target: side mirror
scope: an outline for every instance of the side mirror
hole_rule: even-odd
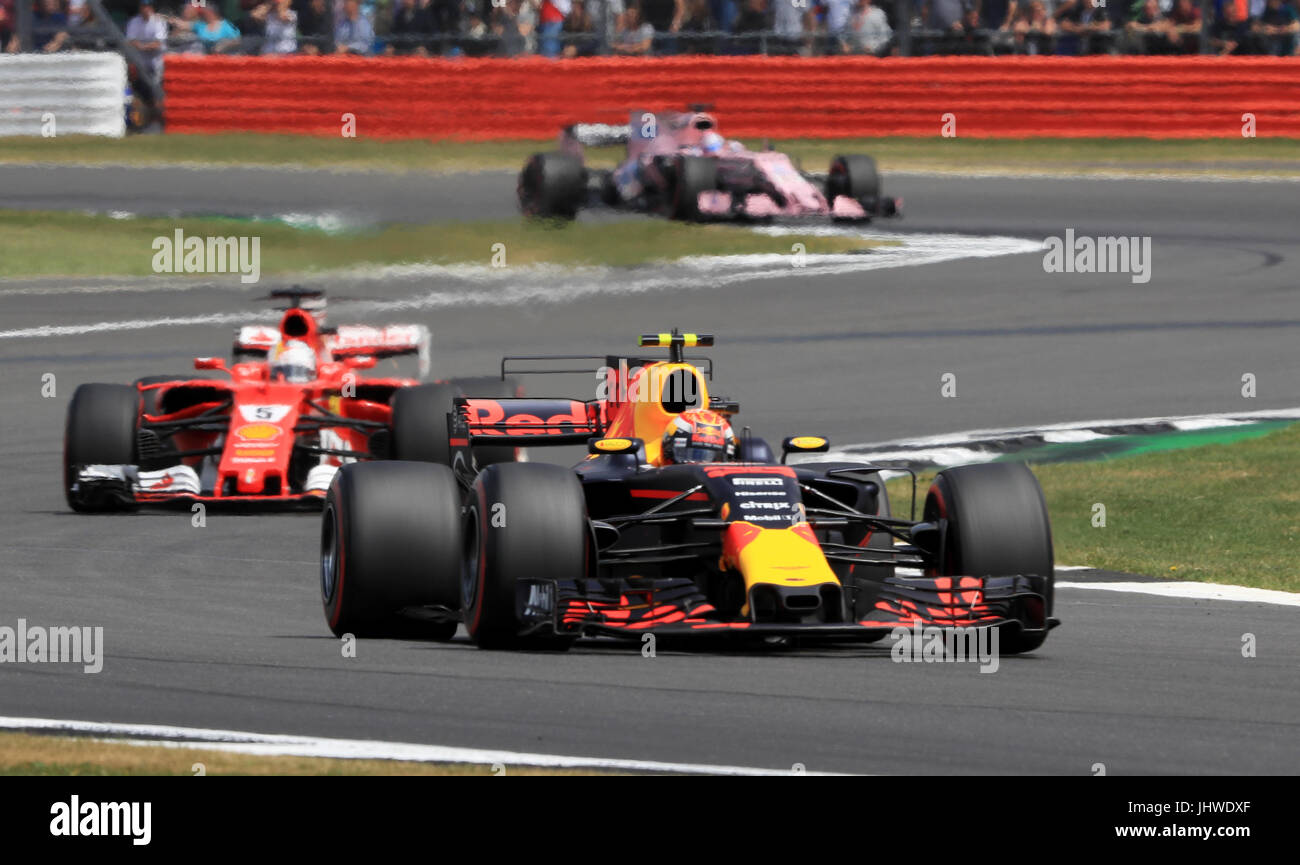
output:
[[[828,451],[830,446],[829,439],[819,436],[796,436],[787,438],[782,441],[783,458],[782,456],[782,464],[786,463],[786,458],[792,453],[823,453]]]
[[[645,443],[639,438],[594,438],[588,440],[588,452],[595,455],[606,454],[617,454],[638,453]]]
[[[376,359],[372,356],[366,355],[358,355],[356,356],[348,356],[341,359],[344,366],[350,369],[370,369],[375,367],[377,363]]]
[[[937,522],[923,522],[913,525],[910,531],[910,536],[914,545],[922,550],[937,561],[943,538],[943,531],[941,525]]]
[[[733,415],[739,413],[739,406],[738,402],[721,397],[714,397],[710,396],[709,409],[718,412],[729,415]]]
[[[219,370],[226,371],[227,367],[224,359],[220,357],[196,357],[194,360],[194,368],[197,370]]]

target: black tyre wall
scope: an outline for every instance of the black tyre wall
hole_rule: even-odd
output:
[[[881,193],[881,181],[874,158],[863,155],[841,155],[835,157],[832,161],[826,187],[826,196],[829,203],[833,205],[835,197],[844,195],[860,202],[866,201],[874,203]]]
[[[530,157],[519,177],[517,190],[521,209],[526,215],[536,217],[570,219],[574,218],[586,195],[586,171],[580,158],[564,153],[539,153]]]
[[[698,220],[701,216],[698,205],[698,193],[717,189],[717,159],[709,157],[683,156],[676,160],[671,203],[671,217],[682,220]]]
[[[78,511],[101,509],[73,498],[72,489],[77,466],[96,465],[131,465],[135,463],[136,432],[140,406],[140,393],[135,387],[127,385],[92,383],[79,386],[70,401],[66,420],[64,446],[64,488],[69,506]]]
[[[457,624],[416,622],[397,615],[402,608],[435,605],[459,608],[460,557],[462,550],[461,494],[449,466],[442,465],[378,461],[346,465],[339,470],[327,496],[322,522],[321,551],[321,593],[326,622],[336,637],[348,632],[360,637],[424,636],[446,639],[454,634]]]
[[[570,468],[540,463],[509,463],[489,466],[478,475],[467,506],[465,571],[462,580],[462,601],[467,629],[475,642],[486,649],[519,646],[518,587],[519,579],[570,580],[586,577],[589,527],[581,484]]]
[[[1049,517],[1041,488],[1031,471],[1021,463],[990,463],[943,470],[937,475],[926,498],[922,519],[931,521],[946,517],[948,524],[939,569],[942,575],[998,576],[1035,575],[1046,576],[1045,615],[1052,616],[1054,605],[1054,556]],[[1002,650],[1009,654],[1030,651],[1042,644],[1046,632],[1029,637],[1014,637],[1003,641]]]
[[[437,463],[447,465],[450,460],[450,449],[447,416],[452,409],[454,397],[461,395],[454,385],[449,383],[419,385],[397,389],[392,398],[392,455],[395,460]]]

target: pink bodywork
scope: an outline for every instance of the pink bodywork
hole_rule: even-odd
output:
[[[744,212],[753,217],[824,215],[837,219],[851,220],[867,218],[868,214],[859,202],[844,196],[838,196],[833,204],[828,202],[822,190],[804,178],[786,154],[772,150],[752,151],[735,141],[727,140],[721,158],[752,161],[787,199],[785,206],[780,206],[765,193],[747,195]],[[627,145],[628,160],[647,162],[657,156],[671,155],[683,152],[698,156],[702,137],[709,130],[718,132],[716,118],[704,112],[668,112],[656,114],[632,110],[629,125],[630,135]],[[701,213],[723,217],[731,215],[731,196],[724,191],[700,193],[698,206]],[[562,135],[561,148],[571,150],[577,142],[565,141]],[[653,134],[642,136],[642,132],[652,128]]]
[[[771,182],[787,199],[783,208],[766,194],[751,194],[746,197],[744,212],[753,217],[818,215],[829,215],[837,219],[861,219],[868,215],[859,202],[845,196],[837,196],[833,208],[827,201],[823,192],[800,174],[786,154],[775,151],[729,151],[725,154],[728,159],[745,159],[756,163]],[[714,191],[699,194],[699,208],[701,213],[723,216],[730,214],[731,196],[724,192]]]

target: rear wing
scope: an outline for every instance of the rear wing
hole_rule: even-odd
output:
[[[616,370],[628,370],[664,360],[662,358],[634,357],[615,355],[529,355],[525,356],[506,356],[501,359],[500,374],[502,381],[509,375],[545,375],[576,374],[594,376]],[[684,356],[680,359],[697,367],[711,381],[713,377],[713,359],[706,356]]]
[[[453,400],[453,409],[448,416],[448,428],[453,465],[460,454],[466,465],[470,464],[468,451],[477,446],[534,447],[545,446],[585,445],[589,439],[603,435],[604,426],[598,402],[551,398],[490,398],[458,397]]]
[[[420,376],[426,377],[431,367],[431,333],[425,325],[391,325],[380,327],[357,325],[341,325],[331,334],[326,334],[324,338],[325,346],[334,357],[370,356],[379,359],[408,355],[418,355]]]
[[[280,331],[276,326],[248,325],[239,328],[236,332],[233,347],[235,353],[254,354],[266,354],[276,345],[280,338]]]
[[[563,132],[564,136],[586,147],[595,147],[625,144],[630,140],[632,130],[630,125],[620,125],[597,123],[577,123],[566,127]]]
[[[331,332],[323,332],[321,336],[324,347],[336,358],[370,356],[379,359],[408,355],[418,355],[420,377],[428,376],[431,366],[431,334],[425,325],[392,325],[380,327],[360,325],[343,325]],[[281,332],[276,326],[248,325],[237,329],[234,344],[235,353],[267,355],[281,339]]]

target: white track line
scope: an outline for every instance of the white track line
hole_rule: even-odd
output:
[[[1135,418],[1074,421],[1040,426],[979,429],[933,436],[844,445],[818,456],[818,460],[877,461],[925,461],[942,467],[972,462],[990,461],[999,457],[1000,453],[976,448],[989,442],[1040,435],[1047,443],[1066,443],[1096,440],[1113,437],[1093,430],[1110,427],[1132,427],[1168,425],[1179,432],[1247,425],[1254,422],[1270,420],[1300,420],[1300,406],[1291,408],[1180,416],[1159,416]]]
[[[1201,600],[1216,600],[1300,607],[1300,594],[1257,588],[1196,582],[1056,582],[1056,588],[1110,591],[1146,594],[1174,598]]]
[[[1074,431],[1105,427],[1169,424],[1180,430],[1192,430],[1231,425],[1235,422],[1272,419],[1300,419],[1300,406],[1291,408],[1176,416],[1161,416],[1073,421],[1035,426],[1023,426],[1003,428],[984,428],[924,437],[846,445],[839,449],[885,448],[904,444],[917,447],[930,447],[956,445],[993,439],[1032,435],[1043,435],[1050,440],[1053,433],[1070,433]]]
[[[1118,582],[1091,581],[1085,582],[1059,581],[1055,582],[1055,588],[1112,591],[1155,595],[1165,597],[1198,600],[1219,600],[1291,606],[1300,606],[1300,594],[1281,591],[1238,586],[1186,581]],[[1057,565],[1055,569],[1057,573],[1096,570],[1089,566],[1071,566]],[[918,569],[898,567],[895,572],[901,576],[920,577],[924,572]]]
[[[488,750],[366,740],[324,738],[157,725],[104,723],[100,722],[13,717],[0,717],[0,729],[82,734],[110,741],[124,741],[132,745],[203,749],[268,756],[295,756],[336,759],[392,760],[413,762],[521,765],[554,768],[585,768],[632,772],[744,775],[772,775],[795,774],[791,771],[748,767],[554,755],[496,750]]]
[[[910,177],[981,179],[1075,180],[1124,182],[1139,181],[1215,183],[1300,183],[1300,175],[1260,173],[1221,174],[1199,171],[1195,169],[1142,171],[1138,170],[1095,169],[1081,168],[1073,172],[1031,171],[1016,169],[917,168],[913,169],[901,168],[887,172],[891,179]]]
[[[336,313],[403,313],[472,306],[510,306],[581,301],[594,296],[635,294],[698,287],[701,273],[707,273],[706,283],[714,289],[758,280],[847,274],[952,261],[1041,251],[1041,243],[1010,237],[969,237],[957,235],[889,235],[863,232],[862,237],[902,239],[903,246],[875,248],[871,254],[806,255],[800,268],[791,254],[718,257],[692,257],[660,263],[654,270],[599,267],[564,268],[548,265],[502,268],[479,265],[444,265],[424,264],[358,268],[315,277],[317,281],[333,278],[370,281],[381,284],[393,279],[418,279],[432,282],[447,277],[472,283],[464,290],[418,292],[403,299],[341,302],[331,308]],[[0,331],[0,339],[45,338],[179,326],[222,325],[265,318],[265,311],[73,324],[50,324]]]

